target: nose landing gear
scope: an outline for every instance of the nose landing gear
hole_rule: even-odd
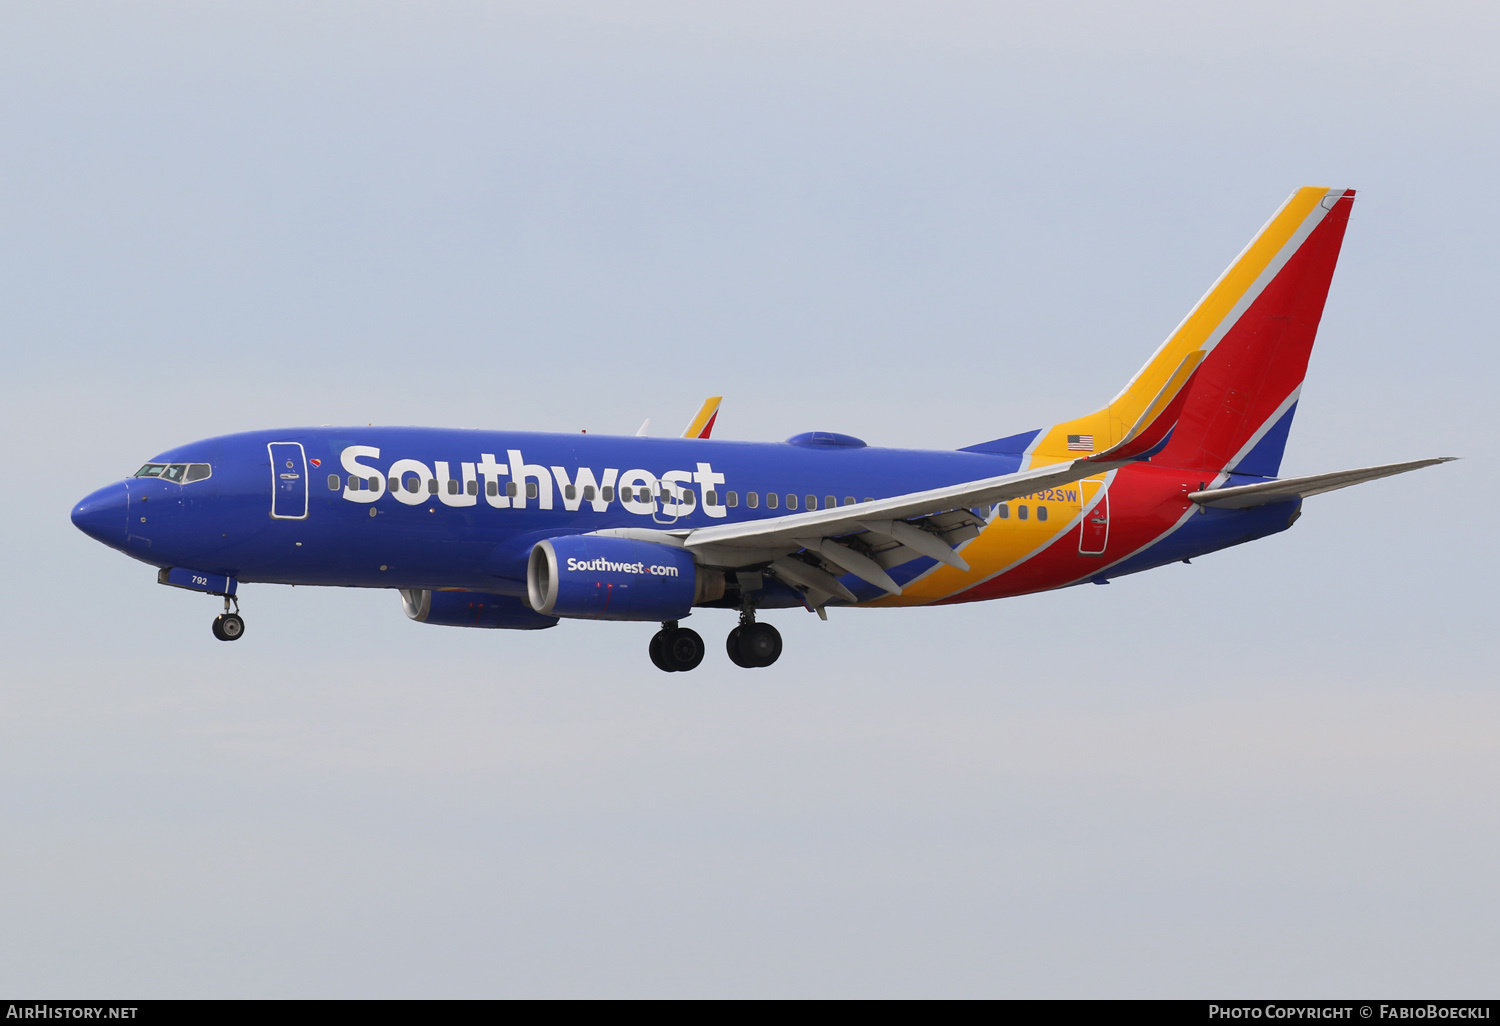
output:
[[[702,661],[705,651],[705,645],[700,635],[691,629],[679,627],[676,621],[670,621],[663,624],[663,628],[652,637],[649,648],[650,657],[654,665],[666,672],[684,672],[696,668]]]
[[[212,626],[212,632],[215,638],[221,641],[236,641],[243,635],[245,628],[244,619],[239,615],[237,599],[225,595],[224,604],[224,612],[214,619]],[[234,602],[234,612],[230,612],[230,601]]]
[[[731,631],[726,640],[726,649],[730,659],[738,666],[746,668],[759,668],[771,666],[779,657],[782,651],[782,638],[772,624],[755,622],[753,610],[747,609],[741,613],[741,624]]]

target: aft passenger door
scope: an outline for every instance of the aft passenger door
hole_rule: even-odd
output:
[[[1086,478],[1081,484],[1085,511],[1083,515],[1079,543],[1080,555],[1103,555],[1107,547],[1109,528],[1109,500],[1107,481]],[[1097,501],[1090,509],[1088,503],[1097,494]]]
[[[307,484],[306,459],[303,444],[296,442],[268,442],[272,477],[272,502],[271,517],[277,519],[306,519],[308,512],[309,494]]]

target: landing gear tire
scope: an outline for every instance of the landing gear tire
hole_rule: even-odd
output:
[[[665,661],[663,652],[665,636],[670,632],[665,629],[658,632],[651,638],[649,646],[649,653],[651,661],[657,668],[665,672],[673,672],[675,668]]]
[[[211,629],[216,639],[223,641],[236,641],[243,635],[245,628],[244,620],[237,613],[225,613],[215,618]]]
[[[726,648],[731,661],[744,668],[761,668],[770,666],[779,658],[783,646],[780,634],[771,624],[754,622],[740,625],[731,631],[726,641]]]
[[[705,646],[701,636],[691,629],[676,627],[665,627],[651,638],[649,651],[652,663],[665,672],[685,672],[696,668],[701,662],[705,653]]]
[[[737,626],[728,635],[726,641],[726,651],[731,661],[742,668],[754,668],[757,664],[746,660],[740,647],[744,632],[744,626]]]

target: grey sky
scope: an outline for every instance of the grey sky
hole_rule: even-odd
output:
[[[46,4],[0,7],[0,424],[12,449],[0,595],[0,991],[54,996],[919,995],[1419,995],[1492,993],[1500,950],[1500,700],[1493,661],[1495,331],[1498,14],[1493,4],[1058,4]],[[788,649],[773,671],[737,671],[720,652],[728,614],[694,616],[711,654],[693,675],[661,675],[644,658],[648,625],[567,625],[535,635],[453,630],[408,623],[392,593],[249,587],[245,641],[226,647],[208,634],[213,601],[154,585],[154,572],[88,540],[67,523],[72,502],[168,446],[225,431],[313,423],[402,423],[631,433],[643,418],[674,434],[708,393],[727,395],[716,434],[773,441],[810,428],[849,431],[877,444],[955,447],[1084,413],[1115,393],[1292,188],[1309,183],[1360,190],[1283,470],[1296,474],[1441,454],[1466,461],[1312,500],[1293,532],[1114,584],[963,608],[777,615]]]

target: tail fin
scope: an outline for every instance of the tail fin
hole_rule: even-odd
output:
[[[1100,411],[1039,431],[1025,448],[1032,468],[1077,458],[1090,450],[1107,459],[1142,459],[1187,469],[1276,475],[1353,201],[1353,189],[1300,188],[1281,207],[1120,394]]]

